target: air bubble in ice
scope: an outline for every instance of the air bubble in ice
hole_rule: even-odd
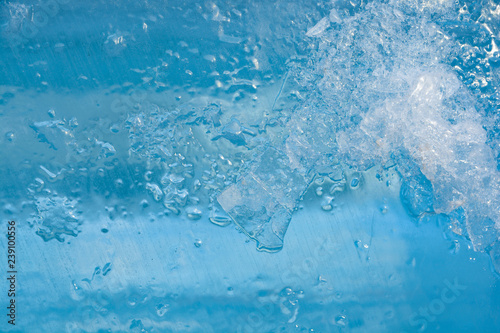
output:
[[[333,195],[333,194],[337,192],[341,192],[344,191],[345,187],[345,183],[334,183],[330,188],[329,193]]]
[[[120,126],[116,124],[114,124],[110,127],[110,131],[113,133],[119,133],[120,130]]]
[[[321,201],[321,206],[322,210],[326,211],[330,211],[334,208],[333,207],[332,203],[334,198],[331,196],[325,196]]]
[[[105,276],[110,272],[112,267],[111,263],[107,262],[109,263],[106,263],[102,269],[102,275]]]
[[[460,244],[458,240],[453,240],[453,241],[449,248],[450,253],[455,254],[457,254],[459,252],[460,248]]]
[[[344,315],[337,315],[334,320],[335,324],[341,327],[345,327],[347,324],[347,317]]]
[[[170,174],[168,177],[169,181],[173,184],[178,184],[182,183],[185,179],[185,178],[177,174]]]
[[[14,140],[15,136],[13,132],[10,131],[6,133],[5,136],[6,140],[10,142],[12,142]]]
[[[158,304],[156,307],[156,312],[158,316],[163,317],[167,312],[169,308],[169,306],[167,303],[166,305],[162,304]]]
[[[155,201],[159,202],[163,196],[163,193],[157,184],[151,183],[147,183],[146,185],[146,189],[150,191],[152,194]]]
[[[187,207],[186,210],[187,215],[189,219],[194,220],[199,220],[202,216],[202,212],[199,208],[195,207]]]
[[[316,195],[320,197],[323,195],[323,189],[320,185],[320,187],[317,187],[315,191]]]

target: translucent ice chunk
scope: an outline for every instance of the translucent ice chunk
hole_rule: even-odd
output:
[[[279,251],[283,246],[283,239],[291,219],[292,213],[296,206],[298,201],[307,188],[309,184],[300,171],[291,167],[288,156],[274,148],[268,148],[255,162],[250,172],[233,185],[228,188],[218,197],[218,201],[222,207],[243,230],[246,234],[257,241],[257,249],[264,251]]]
[[[271,195],[281,204],[290,210],[294,209],[298,200],[307,187],[309,182],[304,177],[300,171],[291,167],[288,156],[280,152],[273,148],[268,148],[260,157],[256,166],[251,173],[252,177]]]
[[[334,128],[338,117],[316,103],[311,106],[307,105],[293,111],[283,131],[282,141],[275,141],[277,148],[269,147],[257,158],[251,164],[246,175],[235,185],[228,188],[217,198],[222,207],[231,217],[248,235],[257,241],[259,250],[278,251],[283,245],[283,239],[292,215],[301,197],[308,187],[317,172],[328,173],[334,163],[331,157],[336,150],[336,145],[334,137]]]
[[[264,251],[273,252],[281,250],[283,246],[283,239],[291,219],[291,211],[276,201],[261,185],[251,173],[241,179],[237,184],[231,186],[222,193],[217,199],[225,211],[229,214],[236,224],[240,226],[247,235],[257,241],[257,249]]]
[[[424,213],[433,211],[433,199],[432,185],[428,179],[421,173],[417,176],[411,177],[402,183],[400,194],[402,202],[410,215],[416,216],[420,216]]]
[[[328,17],[325,17],[322,19],[314,26],[307,31],[306,36],[311,37],[317,37],[321,35],[329,26],[330,25],[330,21]]]

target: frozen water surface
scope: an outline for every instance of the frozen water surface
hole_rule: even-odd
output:
[[[409,0],[196,2],[192,1],[99,1],[42,0],[36,1],[6,1],[0,5],[0,222],[7,234],[8,221],[16,220],[16,325],[9,324],[7,266],[8,238],[0,242],[4,256],[0,289],[3,312],[0,332],[495,332],[500,330],[500,164],[499,70],[500,6],[496,1]]]

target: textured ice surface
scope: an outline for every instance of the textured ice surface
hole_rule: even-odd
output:
[[[190,1],[97,1],[93,3],[43,0],[38,2],[10,1],[0,7],[0,213],[3,222],[16,218],[19,228],[19,330],[30,332],[292,332],[296,331],[349,332],[498,331],[500,250],[500,168],[499,65],[500,8],[495,1],[430,0],[202,2]],[[450,284],[461,285],[452,302],[442,298]]]
[[[495,96],[489,87],[494,86],[497,61],[495,38],[488,42],[485,33],[494,36],[496,15],[492,3],[476,9],[473,4],[461,5],[449,1],[348,3],[340,1],[313,9],[313,17],[297,19],[297,34],[283,33],[283,25],[272,35],[276,42],[259,44],[255,37],[267,36],[275,28],[261,16],[254,37],[249,30],[242,30],[248,17],[235,8],[222,10],[216,4],[196,8],[207,24],[193,25],[194,35],[206,29],[211,36],[226,46],[218,56],[200,39],[194,44],[181,40],[176,45],[166,41],[168,47],[155,66],[132,67],[125,77],[131,80],[110,88],[113,97],[103,103],[112,111],[108,118],[91,118],[100,112],[92,109],[85,114],[67,110],[72,102],[57,109],[49,105],[46,116],[29,118],[28,128],[5,128],[5,142],[27,146],[17,138],[18,133],[33,133],[45,156],[38,167],[46,181],[67,184],[77,178],[82,187],[100,189],[99,175],[116,165],[124,165],[127,154],[130,162],[147,165],[145,180],[132,177],[115,179],[115,195],[142,191],[175,215],[183,212],[194,218],[211,209],[217,197],[234,188],[244,191],[241,180],[254,178],[274,202],[293,212],[301,195],[316,174],[326,174],[340,159],[361,170],[395,162],[405,183],[400,195],[411,214],[418,217],[425,213],[449,213],[464,207],[468,233],[476,249],[487,249],[497,238],[499,185],[497,164]],[[40,78],[40,86],[69,84],[48,69],[63,55],[58,51],[65,48],[70,52],[63,62],[71,62],[78,49],[62,41],[54,42],[55,53],[45,60],[29,59],[31,66],[19,63],[12,65],[16,55],[7,51],[2,101],[10,101],[16,93],[15,84],[31,87],[20,75],[8,75],[14,67]],[[26,19],[34,9],[18,3],[11,3],[4,8],[3,36],[17,52],[43,39],[53,41],[54,33],[48,26],[43,30]],[[125,31],[122,26],[109,31],[100,51],[118,62],[145,46],[147,50],[163,44],[149,43],[142,34],[151,32],[162,17],[150,16],[137,30]],[[271,151],[279,153],[281,176],[265,171],[263,159]],[[66,18],[65,11],[75,14],[78,8],[62,2],[51,9],[50,16],[62,23]],[[148,96],[148,86],[181,103],[161,103]],[[456,31],[474,18],[476,38],[471,40]],[[111,80],[106,74],[115,64],[97,67],[94,80]],[[89,68],[78,67],[75,75],[88,89]],[[277,59],[288,59],[286,66],[280,66],[281,75],[274,75],[271,63]],[[283,23],[294,11],[294,4],[272,20]],[[283,37],[298,48],[294,51],[276,47]],[[239,43],[245,46],[237,61],[228,59]],[[252,96],[254,112],[244,112],[246,94]],[[207,92],[197,92],[181,82],[207,87]],[[452,28],[450,21],[458,10],[460,25]],[[252,14],[265,12],[265,7],[251,6]],[[128,148],[122,147],[124,130],[128,130]],[[485,67],[471,65],[481,55]],[[34,203],[40,202],[35,190],[29,190]],[[36,189],[41,183],[35,180],[24,184]],[[237,22],[224,28],[221,22],[230,22],[230,16]],[[180,102],[189,95],[197,95],[186,103]],[[478,99],[475,88],[484,88]],[[493,22],[491,27],[483,22],[485,18]],[[9,113],[5,118],[12,122],[14,117]],[[193,66],[199,57],[201,66]],[[189,63],[182,72],[181,63]]]

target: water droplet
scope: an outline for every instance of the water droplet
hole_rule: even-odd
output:
[[[146,185],[146,189],[150,191],[152,194],[155,201],[160,201],[163,196],[163,193],[159,187],[159,186],[153,183],[147,183]]]
[[[108,233],[109,230],[106,228],[102,228],[101,231],[103,233]]]
[[[70,292],[70,296],[73,300],[77,301],[81,301],[84,297],[84,291],[80,285],[74,280],[73,279],[71,283],[72,287]]]
[[[292,295],[294,293],[292,289],[289,287],[287,287],[283,289],[282,290],[280,293],[281,298],[282,297],[286,297]]]
[[[106,174],[104,169],[103,168],[99,168],[97,171],[97,175],[101,177],[104,177]]]
[[[335,169],[327,175],[332,181],[336,181],[338,182],[343,180],[344,176],[344,174],[342,169],[339,165],[333,168]]]
[[[6,140],[10,142],[12,142],[13,141],[15,136],[13,132],[7,132],[5,135]]]
[[[317,187],[315,193],[316,191],[316,195],[320,197],[323,195],[323,188],[321,187]]]
[[[327,211],[331,211],[333,208],[334,207],[330,204],[326,204],[328,205],[323,205],[321,206],[322,210]]]
[[[333,197],[329,196],[327,196],[322,200],[321,204],[321,208],[325,211],[331,211],[333,209],[332,200],[333,202]]]
[[[50,109],[48,111],[48,115],[52,118],[54,118],[56,114],[55,111],[56,110]]]
[[[355,178],[352,179],[350,185],[351,189],[357,189],[359,187],[360,181],[359,179],[355,177]]]
[[[200,239],[196,239],[194,243],[195,247],[200,248],[202,244],[202,241]]]
[[[347,319],[345,315],[339,315],[335,317],[335,324],[342,327],[345,327],[347,323]]]
[[[168,304],[164,305],[162,304],[158,304],[156,308],[157,312],[156,310],[157,315],[161,317],[165,315],[165,314],[168,310],[169,309],[169,305]]]
[[[188,218],[192,220],[196,220],[200,219],[202,215],[202,211],[196,207],[187,207],[186,210]]]
[[[75,128],[79,125],[77,120],[78,119],[74,117],[70,119],[69,122],[69,126],[73,128]]]
[[[230,217],[223,210],[218,203],[212,203],[209,208],[210,210],[210,214],[209,218],[210,222],[219,226],[224,227],[228,225],[232,222]]]
[[[43,189],[44,185],[45,184],[43,180],[39,178],[36,178],[35,181],[35,188],[37,192],[39,192]]]
[[[336,183],[332,185],[329,191],[330,194],[334,194],[336,192],[340,192],[344,191],[345,185],[345,183]]]
[[[315,182],[316,185],[322,185],[324,183],[325,179],[323,177],[319,177],[317,178],[316,178],[314,182]]]
[[[229,217],[217,215],[214,215],[209,218],[210,222],[219,226],[224,227],[230,224],[231,224],[231,220]]]
[[[106,263],[102,269],[102,275],[105,276],[111,271],[111,263]]]
[[[12,214],[17,213],[17,209],[11,204],[10,203],[6,203],[3,208],[3,212],[8,215],[14,215]]]
[[[120,129],[119,125],[115,124],[110,127],[110,131],[113,133],[119,133]]]
[[[152,180],[153,172],[151,171],[147,171],[144,176],[144,179],[149,182],[150,181]]]
[[[185,178],[177,174],[170,174],[168,178],[172,184],[178,184],[182,183],[185,179]]]
[[[164,203],[163,203],[165,207],[166,208],[173,213],[177,215],[180,214],[180,211],[175,205],[172,201],[164,201]]]
[[[458,253],[460,248],[460,244],[458,240],[454,240],[449,248],[450,253],[455,254],[457,254]]]

